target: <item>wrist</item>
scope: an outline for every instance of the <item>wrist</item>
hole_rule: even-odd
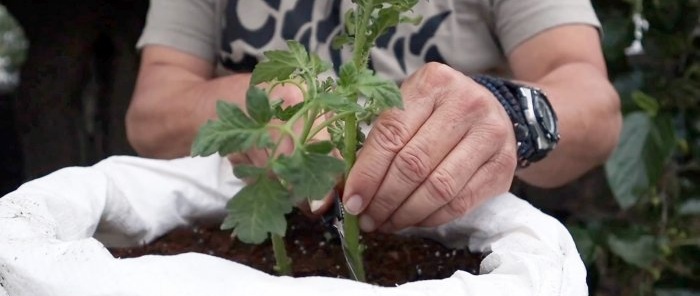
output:
[[[557,119],[553,109],[546,96],[541,90],[502,79],[486,76],[476,76],[472,78],[492,93],[499,103],[503,106],[513,125],[516,140],[518,161],[518,166],[522,168],[526,167],[531,163],[542,159],[557,146],[559,138]]]

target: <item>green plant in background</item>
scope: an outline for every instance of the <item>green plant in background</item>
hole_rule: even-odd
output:
[[[28,47],[28,42],[21,27],[4,6],[0,5],[0,93],[12,91],[19,83],[19,69],[24,62],[26,57],[26,51]]]
[[[368,68],[369,53],[377,38],[391,28],[401,23],[416,23],[419,19],[404,16],[419,0],[353,0],[355,6],[344,15],[344,32],[333,41],[336,47],[349,46],[352,50],[352,60],[340,66],[337,79],[329,78],[321,81],[320,76],[331,68],[330,63],[323,61],[315,54],[307,52],[303,45],[295,41],[288,41],[288,51],[276,50],[265,52],[266,61],[259,62],[252,74],[251,86],[247,93],[245,114],[237,105],[220,101],[217,105],[218,121],[211,121],[202,127],[192,147],[192,154],[205,156],[217,153],[221,155],[245,151],[253,148],[270,149],[269,158],[263,167],[239,165],[234,168],[235,176],[251,181],[226,205],[229,213],[221,228],[233,229],[237,238],[246,243],[261,243],[271,236],[276,259],[276,269],[282,274],[291,274],[290,260],[286,254],[283,238],[287,227],[285,216],[299,202],[323,199],[353,166],[356,153],[364,137],[359,130],[359,122],[372,119],[383,110],[402,106],[401,96],[396,83],[381,78]],[[345,215],[344,231],[349,267],[356,280],[365,281],[357,217]],[[269,94],[274,87],[283,84],[296,85],[303,94],[303,102],[284,109],[281,101],[270,102]],[[282,141],[291,141],[295,149],[288,155],[277,153]],[[331,140],[318,142],[313,138],[325,129],[331,133]],[[335,149],[341,150],[343,161],[329,154]],[[293,128],[298,122],[304,126],[300,133]],[[257,87],[261,82],[269,85],[266,91]],[[276,139],[271,136],[271,132],[281,135]]]
[[[592,292],[608,295],[697,295],[700,291],[700,0],[619,0],[615,1],[593,1],[604,25],[604,46],[612,80],[621,96],[623,104],[624,124],[619,146],[605,166],[608,182],[619,209],[613,212],[601,210],[597,215],[568,223],[588,267]]]

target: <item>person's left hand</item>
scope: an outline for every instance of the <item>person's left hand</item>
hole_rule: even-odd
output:
[[[385,232],[395,231],[411,226],[435,226],[443,224],[463,215],[486,199],[508,191],[514,175],[517,161],[515,138],[512,124],[504,109],[490,92],[467,76],[443,64],[431,63],[421,68],[402,84],[401,90],[404,101],[404,110],[392,109],[381,114],[375,123],[347,179],[343,199],[347,211],[353,214],[360,214],[360,225],[362,230],[370,232],[378,229]]]

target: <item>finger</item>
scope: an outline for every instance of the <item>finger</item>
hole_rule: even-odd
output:
[[[244,153],[232,153],[227,156],[227,157],[229,161],[233,166],[240,165],[248,164],[252,164],[252,161],[248,155]]]
[[[365,208],[377,191],[394,158],[404,145],[409,142],[420,126],[429,116],[433,108],[433,103],[429,100],[407,100],[405,108],[413,111],[409,112],[395,109],[386,111],[379,116],[370,132],[356,161],[346,180],[343,199],[347,211],[352,214],[357,214]]]
[[[417,225],[425,227],[432,227],[444,224],[464,215],[469,211],[477,207],[486,200],[508,191],[512,182],[516,165],[516,159],[514,151],[512,154],[508,153],[501,153],[495,156],[475,173],[473,177],[464,187],[457,197],[430,215]]]
[[[382,228],[385,230],[394,231],[420,223],[431,214],[452,201],[462,190],[477,170],[487,162],[497,152],[495,142],[487,130],[475,128],[470,130],[467,134],[452,151],[425,180],[391,216]]]
[[[424,183],[438,166],[454,149],[473,125],[482,115],[476,116],[468,116],[468,110],[474,110],[478,112],[484,108],[476,105],[489,106],[479,102],[475,103],[467,100],[466,94],[459,92],[446,94],[440,101],[445,102],[440,104],[410,141],[396,155],[383,181],[372,200],[370,201],[361,218],[365,225],[370,224],[377,226],[382,225],[411,195],[420,186]],[[485,162],[491,155],[484,155],[481,161]],[[495,153],[495,148],[487,149],[491,154]],[[456,193],[461,189],[461,185],[451,193]],[[424,210],[435,211],[439,206]],[[444,197],[451,199],[452,195]],[[437,173],[444,173],[444,170]]]

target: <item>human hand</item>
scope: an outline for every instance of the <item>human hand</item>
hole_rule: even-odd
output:
[[[515,137],[511,121],[503,108],[490,92],[463,74],[443,64],[430,63],[418,70],[402,84],[401,90],[404,101],[404,110],[393,109],[382,113],[376,121],[346,181],[343,199],[347,211],[353,214],[360,214],[360,228],[369,232],[376,230],[391,232],[411,226],[435,226],[443,224],[463,215],[486,199],[508,191],[514,175],[517,161]]]

